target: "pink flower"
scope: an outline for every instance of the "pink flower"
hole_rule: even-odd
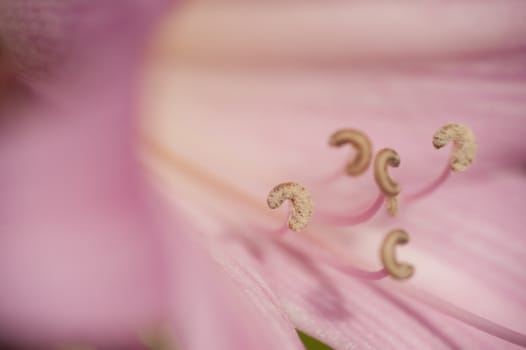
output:
[[[497,2],[486,1],[473,3],[336,2],[195,4],[185,6],[164,21],[150,63],[144,103],[148,161],[171,191],[174,200],[187,210],[196,225],[202,226],[212,253],[225,267],[243,265],[268,283],[297,327],[337,348],[514,348],[508,343],[468,326],[474,325],[524,345],[524,336],[505,332],[496,325],[524,333],[524,275],[518,267],[524,265],[520,249],[523,199],[524,101],[526,27],[521,19],[525,4],[515,1]],[[323,179],[344,167],[349,154],[326,146],[330,133],[342,128],[357,128],[369,134],[376,150],[391,146],[401,155],[402,165],[391,172],[406,193],[412,193],[438,177],[448,162],[449,151],[435,151],[430,142],[436,129],[453,121],[471,126],[479,142],[478,162],[464,174],[455,174],[433,194],[410,205],[402,205],[396,220],[378,215],[366,224],[346,229],[314,223],[317,213],[357,213],[374,200],[378,193],[371,173],[358,178],[339,177],[334,183],[320,185]],[[411,234],[411,242],[399,251],[400,259],[415,265],[416,275],[407,282],[382,281],[373,283],[350,277],[349,271],[337,271],[322,258],[329,250],[340,267],[351,266],[379,270],[378,248],[387,231],[400,227]],[[305,231],[273,239],[270,232],[285,220],[285,211],[278,217],[264,205],[268,191],[280,182],[293,181],[305,185],[314,198],[313,221]],[[474,314],[495,323],[482,325]],[[451,304],[464,310],[457,314]]]
[[[131,347],[141,334],[166,323],[182,348],[301,348],[291,324],[339,349],[354,348],[514,348],[489,332],[524,345],[524,334],[523,255],[520,250],[523,196],[524,93],[526,29],[520,15],[525,6],[517,1],[437,4],[369,3],[184,4],[169,11],[157,32],[138,93],[135,75],[146,33],[164,6],[136,0],[123,6],[82,3],[42,6],[20,1],[7,7],[15,22],[2,21],[2,38],[22,37],[40,49],[30,53],[5,40],[8,51],[19,58],[16,70],[33,92],[3,106],[3,196],[0,262],[0,324],[3,335],[11,340],[52,344],[68,342]],[[367,132],[378,149],[392,146],[401,156],[402,166],[391,173],[408,193],[430,182],[448,162],[448,151],[434,151],[429,142],[436,128],[452,121],[471,125],[479,142],[478,161],[466,174],[453,175],[435,194],[410,205],[402,205],[396,220],[379,214],[365,224],[347,229],[314,221],[322,213],[358,212],[378,195],[371,174],[325,180],[342,169],[349,155],[324,146],[331,132],[349,126]],[[304,232],[275,237],[271,231],[282,223],[285,213],[277,214],[265,207],[267,192],[284,180],[304,183],[315,199],[313,222]],[[399,251],[399,259],[415,265],[416,275],[407,282],[359,279],[349,266],[378,269],[377,249],[384,234],[399,226],[411,233],[411,243]],[[140,148],[157,194],[151,192],[134,155]],[[140,143],[132,120],[138,99],[143,120]],[[43,20],[45,31],[27,25],[28,12]],[[41,54],[47,46],[55,55]],[[168,206],[159,195],[172,199]],[[472,317],[477,314],[493,324]]]

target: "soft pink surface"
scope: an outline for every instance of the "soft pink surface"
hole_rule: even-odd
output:
[[[2,33],[8,53],[17,60],[17,74],[31,81],[30,87],[8,92],[2,101],[2,226],[0,264],[2,284],[0,295],[2,334],[30,341],[34,338],[61,341],[119,341],[158,321],[162,280],[158,241],[154,232],[159,230],[152,216],[148,195],[133,152],[134,134],[130,84],[134,78],[131,74],[136,58],[124,64],[118,61],[136,51],[136,40],[124,40],[117,45],[113,41],[124,33],[114,33],[115,37],[98,45],[108,56],[86,55],[78,41],[112,26],[111,19],[116,20],[119,16],[109,8],[98,10],[91,6],[80,9],[82,3],[20,1],[2,3]],[[80,20],[98,14],[108,14],[106,19],[93,20],[97,30]],[[125,32],[143,35],[145,22]],[[44,39],[53,40],[46,46]]]
[[[139,346],[140,337],[165,332],[186,349],[266,349],[273,348],[300,349],[301,345],[294,330],[262,282],[250,284],[261,288],[261,292],[248,294],[239,285],[245,282],[244,275],[227,276],[189,237],[199,235],[194,228],[183,224],[174,208],[167,211],[164,201],[151,191],[137,158],[136,103],[136,75],[143,51],[144,36],[159,8],[157,3],[136,1],[109,5],[104,2],[16,1],[2,3],[0,34],[7,44],[8,53],[17,59],[16,73],[19,81],[16,89],[7,90],[1,105],[1,182],[2,192],[0,250],[0,335],[4,341],[36,347],[56,347],[62,344],[91,345],[114,349]],[[33,53],[34,44],[42,43],[40,37],[57,40]]]
[[[189,6],[180,17],[184,24],[167,25],[146,78],[144,105],[147,161],[166,184],[164,189],[208,235],[202,238],[218,261],[228,268],[241,264],[268,282],[295,325],[338,349],[364,348],[385,349],[517,348],[510,344],[469,327],[415,301],[408,292],[416,289],[437,295],[455,305],[520,332],[525,332],[524,275],[520,268],[525,262],[520,250],[524,220],[519,210],[524,206],[524,143],[526,103],[526,53],[521,49],[505,52],[496,44],[473,55],[458,55],[460,46],[425,56],[399,51],[405,60],[392,60],[380,55],[367,62],[362,59],[372,53],[351,42],[348,63],[335,53],[345,50],[346,46],[318,51],[301,41],[280,52],[267,37],[256,60],[251,50],[244,51],[242,35],[260,34],[266,29],[248,5],[242,9],[247,17],[230,15],[225,33],[236,27],[235,19],[249,28],[230,39],[208,29],[218,23],[196,21],[211,12]],[[400,215],[393,220],[380,213],[372,222],[343,230],[314,224],[304,234],[293,234],[273,242],[266,233],[286,218],[285,208],[275,215],[264,207],[267,190],[282,181],[298,181],[314,192],[315,210],[356,213],[374,200],[377,193],[371,173],[359,179],[339,178],[333,185],[321,185],[325,179],[343,167],[351,151],[328,148],[328,136],[339,127],[358,128],[370,134],[376,150],[386,146],[395,148],[402,158],[402,167],[391,172],[409,194],[439,177],[449,157],[449,149],[437,151],[431,145],[432,132],[449,121],[468,124],[478,137],[479,149],[476,164],[464,174],[453,174],[434,195],[401,208]],[[377,250],[383,235],[397,226],[409,230],[411,243],[398,251],[400,259],[416,265],[416,276],[406,283],[387,281],[375,284],[354,279],[320,262],[303,240],[316,238],[320,249],[327,246],[345,261],[374,270],[380,267]],[[332,25],[317,24],[318,33],[311,43],[331,44],[332,36],[340,34]],[[304,18],[293,17],[284,36],[300,35]],[[515,21],[515,42],[522,48],[526,42],[523,25]],[[188,46],[184,33],[200,33],[204,39]],[[412,33],[420,38],[421,22],[408,22]],[[425,47],[434,49],[432,39]],[[215,38],[208,47],[206,38]],[[405,43],[416,43],[407,37]]]
[[[271,16],[277,8],[244,9],[226,21],[208,22],[189,5],[182,10],[183,27],[169,27],[157,45],[175,43],[148,60],[142,91],[143,137],[161,144],[171,155],[163,156],[148,146],[144,153],[163,194],[171,196],[179,206],[161,210],[142,178],[135,156],[134,88],[138,52],[133,49],[161,6],[137,0],[127,7],[120,3],[44,1],[38,12],[26,12],[36,1],[3,2],[0,9],[19,21],[0,21],[0,35],[14,57],[20,58],[16,73],[34,89],[32,93],[2,107],[1,134],[2,234],[0,238],[0,323],[4,337],[111,344],[134,343],[137,334],[162,323],[172,327],[183,348],[301,348],[289,322],[337,348],[400,349],[515,348],[509,344],[465,326],[408,297],[407,288],[419,288],[505,326],[525,333],[524,256],[519,250],[523,241],[524,173],[526,80],[525,24],[517,19],[524,5],[517,1],[452,3],[438,24],[451,30],[426,31],[433,21],[411,21],[425,12],[431,20],[442,3],[420,4],[381,2],[377,5],[324,5],[322,12],[306,7],[297,18]],[[390,145],[400,153],[403,166],[392,174],[407,191],[418,189],[439,175],[448,158],[448,150],[436,151],[430,145],[435,128],[452,121],[470,125],[479,139],[479,155],[476,165],[465,174],[452,176],[436,195],[402,208],[397,220],[380,215],[373,222],[345,230],[313,225],[308,232],[273,241],[261,227],[277,227],[286,214],[282,211],[273,217],[264,207],[266,192],[278,182],[293,180],[306,184],[316,197],[316,207],[339,212],[361,209],[378,194],[370,174],[354,181],[343,177],[330,186],[320,186],[320,180],[344,166],[349,151],[327,148],[327,137],[339,127],[356,127],[370,133],[376,149]],[[409,283],[368,283],[351,278],[313,258],[320,249],[357,266],[378,269],[377,248],[382,236],[396,225],[409,230],[412,242],[398,253],[401,259],[415,264],[418,273]],[[243,29],[222,37],[220,27],[200,32],[216,34],[213,45],[184,34],[217,23]],[[290,29],[281,37],[255,39],[266,22],[249,17],[259,13],[275,18],[273,30]],[[387,38],[382,31],[368,31],[403,19],[404,26],[390,26]],[[246,39],[237,34],[246,35],[259,57],[244,54]],[[345,12],[359,9],[360,21],[348,21]],[[52,47],[56,55],[42,55],[41,48]],[[483,32],[472,18],[484,19]],[[305,239],[315,239],[320,242],[306,247]],[[379,33],[382,40],[364,40]],[[379,45],[388,41],[404,45]]]

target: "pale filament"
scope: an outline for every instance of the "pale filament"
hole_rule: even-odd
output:
[[[281,206],[287,199],[291,205],[291,210],[288,219],[283,226],[271,232],[275,236],[280,237],[292,230],[298,232],[302,230],[309,224],[312,214],[312,201],[309,192],[302,186],[296,183],[289,182],[276,185],[270,192],[267,198],[267,203],[270,209],[275,209]],[[409,277],[410,276],[401,277],[399,270],[397,274],[396,268],[403,269],[403,265],[396,263],[394,259],[394,249],[393,244],[401,243],[397,237],[394,242],[388,243],[384,243],[382,247],[382,259],[384,266],[381,270],[375,271],[368,271],[357,268],[325,252],[321,252],[317,249],[315,250],[318,260],[323,261],[334,268],[354,277],[363,279],[376,280],[384,278],[390,275],[400,279]],[[382,207],[386,196],[381,192],[375,202],[371,207],[359,215],[354,216],[355,222],[362,222],[367,220]],[[342,217],[341,220],[348,224],[349,217]],[[308,243],[308,239],[300,239],[301,244]],[[335,222],[341,218],[333,219]],[[384,258],[384,257],[390,254],[390,257]],[[393,236],[393,232],[389,234]]]
[[[475,137],[472,131],[466,126],[459,124],[449,124],[442,127],[436,131],[433,137],[433,145],[436,149],[440,149],[453,141],[453,147],[450,159],[447,165],[438,178],[437,178],[428,185],[414,193],[404,196],[403,201],[407,203],[420,199],[429,195],[439,188],[449,177],[452,172],[464,172],[472,163],[476,157],[477,146]]]
[[[340,215],[328,213],[324,213],[319,215],[320,219],[324,223],[333,225],[338,226],[351,226],[360,224],[369,221],[382,207],[384,203],[385,199],[385,195],[381,192],[380,192],[374,202],[367,208],[361,212],[357,214],[353,215]]]
[[[298,232],[304,229],[312,218],[312,201],[310,193],[303,186],[296,183],[289,182],[287,183],[282,183],[274,187],[270,192],[267,198],[267,203],[270,209],[275,209],[281,206],[285,200],[289,201],[291,205],[288,221],[283,226],[269,232],[270,235],[280,236],[287,233],[289,229]],[[351,226],[360,224],[369,221],[382,207],[385,201],[385,195],[381,191],[374,202],[360,213],[353,215],[341,215],[329,213],[318,213],[316,220],[325,224],[340,226]]]
[[[355,277],[364,279],[375,280],[382,279],[389,276],[395,279],[400,280],[409,279],[414,273],[414,267],[407,263],[398,262],[396,258],[396,246],[406,244],[409,242],[409,235],[404,231],[399,229],[391,231],[387,234],[382,243],[380,251],[380,255],[383,265],[383,269],[376,271],[366,271],[356,268],[351,265],[341,264],[343,263],[332,257],[324,260],[336,269]]]
[[[330,174],[329,174],[322,178],[316,181],[316,184],[324,186],[330,185],[336,181],[344,175],[340,169],[339,169]]]
[[[325,255],[319,259],[334,268],[342,272],[355,278],[370,280],[378,280],[383,279],[389,276],[389,273],[383,268],[379,270],[375,271],[362,270],[348,263],[346,263],[331,256]]]
[[[308,255],[314,256],[317,261],[322,261],[333,268],[342,272],[343,273],[355,278],[370,280],[379,280],[390,276],[384,268],[376,271],[370,271],[361,269],[354,266],[341,257],[337,257],[337,255],[329,252],[329,249],[319,249],[323,244],[308,238],[308,236],[297,240],[296,242],[298,246],[303,246],[311,253]]]
[[[432,182],[430,184],[414,193],[407,195],[403,196],[403,202],[407,203],[418,200],[425,197],[429,195],[438,189],[448,179],[452,172],[449,164],[448,163],[442,172],[439,177],[438,177]]]
[[[348,226],[357,225],[369,221],[382,207],[385,202],[387,210],[390,215],[396,215],[398,208],[398,195],[400,192],[400,185],[391,178],[388,171],[388,167],[398,167],[400,163],[400,157],[394,150],[386,148],[378,152],[375,158],[375,179],[380,190],[380,192],[375,201],[367,208],[358,214],[350,215],[339,215],[328,213],[324,213],[319,216],[324,223],[340,226]]]

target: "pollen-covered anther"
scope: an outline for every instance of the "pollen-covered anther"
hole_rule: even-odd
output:
[[[433,137],[433,144],[435,148],[440,149],[452,141],[453,143],[453,148],[450,162],[450,166],[453,171],[461,172],[466,170],[476,158],[477,147],[475,135],[467,126],[460,124],[449,124],[442,127],[436,131]]]
[[[370,139],[361,131],[353,129],[341,129],[332,134],[329,140],[329,145],[333,147],[340,147],[347,144],[351,145],[355,150],[355,157],[345,165],[345,173],[351,176],[356,176],[360,175],[366,171],[371,163],[373,148]]]
[[[291,182],[282,183],[274,187],[268,194],[267,200],[268,208],[275,209],[281,206],[285,200],[289,200],[292,204],[292,210],[288,222],[288,227],[293,231],[298,232],[304,229],[309,224],[312,214],[312,209],[313,207],[311,195],[305,187],[297,183]]]
[[[388,148],[384,148],[378,152],[375,158],[374,171],[376,181],[380,189],[386,196],[391,197],[397,196],[401,190],[400,185],[391,178],[388,171],[388,167],[398,167],[400,164],[400,158],[396,151]]]
[[[396,279],[401,280],[410,278],[414,273],[414,267],[410,264],[398,262],[396,258],[396,245],[403,245],[409,242],[409,235],[404,230],[398,229],[392,231],[387,234],[382,243],[380,255],[385,270],[390,276]]]

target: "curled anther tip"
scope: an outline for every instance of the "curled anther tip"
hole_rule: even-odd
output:
[[[313,207],[311,195],[305,187],[297,183],[292,182],[282,183],[274,187],[269,193],[267,199],[268,208],[275,209],[281,206],[285,200],[289,200],[292,204],[292,211],[288,220],[288,227],[293,231],[298,232],[304,229],[310,221],[312,214],[312,207]]]
[[[356,153],[355,158],[347,163],[345,169],[346,174],[352,176],[356,176],[360,175],[366,171],[371,163],[373,148],[370,140],[366,134],[358,130],[352,129],[341,129],[332,134],[329,140],[329,145],[333,147],[340,147],[344,145],[349,144],[355,149]]]
[[[397,196],[393,196],[391,197],[386,197],[385,201],[386,203],[387,213],[391,216],[395,216],[398,214],[399,206],[399,197]]]
[[[396,151],[388,148],[384,148],[378,152],[375,158],[374,171],[376,181],[380,189],[386,196],[390,197],[394,197],[398,195],[401,190],[400,185],[391,178],[388,171],[388,167],[398,167],[400,164],[400,158]]]
[[[410,278],[414,273],[415,268],[411,265],[406,263],[399,263],[396,258],[396,252],[395,250],[397,245],[403,245],[409,242],[409,235],[404,230],[398,229],[392,231],[387,234],[382,243],[381,250],[381,258],[384,268],[389,275],[395,279],[402,280]]]
[[[435,148],[440,149],[452,141],[453,143],[453,148],[450,162],[450,166],[453,171],[461,172],[466,170],[476,158],[477,148],[476,139],[474,134],[470,128],[461,124],[447,124],[436,131],[433,137],[433,144]]]

